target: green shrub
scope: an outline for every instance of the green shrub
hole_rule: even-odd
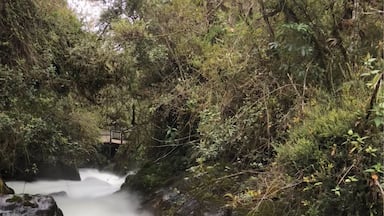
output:
[[[381,211],[380,200],[374,200],[370,191],[376,188],[368,186],[366,182],[371,182],[371,173],[378,173],[381,155],[377,150],[382,147],[375,142],[377,135],[374,133],[370,134],[368,130],[363,131],[355,125],[362,124],[361,117],[365,115],[365,97],[366,92],[364,88],[352,89],[350,84],[341,90],[340,97],[333,99],[322,94],[317,101],[312,101],[312,106],[306,108],[303,115],[296,118],[288,133],[286,141],[275,146],[277,154],[275,159],[279,165],[283,166],[287,174],[302,183],[296,186],[292,200],[293,203],[301,203],[299,210],[305,215],[365,215],[369,212],[374,215]],[[364,170],[370,170],[369,174]]]

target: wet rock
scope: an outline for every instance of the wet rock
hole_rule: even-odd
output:
[[[0,170],[0,174],[4,179],[9,180],[27,181],[28,182],[36,181],[37,179],[58,180],[74,180],[78,181],[81,180],[79,173],[77,169],[74,165],[69,165],[63,162],[58,161],[54,164],[49,164],[45,162],[38,163],[34,164],[32,170],[31,167],[26,167],[23,163],[19,163],[15,165],[18,168],[12,171],[4,169],[5,170]]]
[[[63,191],[58,191],[60,192],[56,192],[48,194],[50,196],[55,196],[53,197],[58,196],[68,196],[67,192]]]
[[[232,210],[218,205],[214,203],[205,201],[200,201],[188,195],[181,192],[175,188],[169,188],[167,189],[162,189],[156,192],[156,195],[147,203],[147,207],[152,208],[157,216],[163,216],[171,214],[177,216],[183,216],[187,215],[192,216],[234,216],[238,214],[232,214]],[[172,208],[172,212],[168,211]]]
[[[232,216],[232,212],[231,209],[223,207],[221,208],[217,206],[210,202],[200,202],[197,200],[188,196],[187,196],[183,199],[185,199],[184,203],[180,206],[175,215],[180,216],[188,215],[199,216],[201,215],[206,216]]]
[[[39,169],[36,177],[37,179],[62,180],[81,180],[80,177],[79,173],[76,167],[72,166],[70,166],[61,162],[59,162],[53,165],[51,164],[42,164],[37,168]]]
[[[220,208],[220,209],[213,212],[206,212],[205,211],[204,216],[234,216],[237,215],[232,213],[232,209],[228,208]]]
[[[180,216],[183,215],[201,215],[203,214],[200,204],[197,200],[193,199],[187,199],[179,208],[176,212],[176,215]]]
[[[0,215],[3,216],[59,216],[63,216],[62,211],[58,207],[55,201],[51,196],[41,195],[35,195],[22,194],[18,195],[0,195]]]

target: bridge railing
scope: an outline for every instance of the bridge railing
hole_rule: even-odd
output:
[[[111,144],[122,144],[126,143],[125,138],[127,138],[129,133],[133,131],[135,127],[135,125],[131,126],[133,127],[125,128],[116,126],[112,126],[108,129],[102,129],[101,132],[101,140],[104,142],[102,143]]]
[[[110,129],[110,135],[109,133],[110,139],[110,143],[112,143],[112,139],[116,139],[120,141],[120,144],[123,144],[124,136],[124,130],[122,130]]]

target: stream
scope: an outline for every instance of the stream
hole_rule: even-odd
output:
[[[102,172],[95,169],[81,169],[79,170],[81,181],[71,181],[63,180],[53,181],[41,180],[33,182],[29,182],[13,181],[7,182],[8,186],[14,189],[17,194],[23,193],[34,194],[52,194],[56,201],[59,207],[63,212],[65,216],[152,216],[149,212],[139,209],[141,208],[139,199],[136,195],[126,192],[118,192],[125,179],[125,176],[119,176],[106,172]]]

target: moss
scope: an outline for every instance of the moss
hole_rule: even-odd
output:
[[[14,194],[14,190],[6,185],[6,184],[2,179],[1,177],[0,180],[0,195],[3,194]]]
[[[6,202],[11,203],[22,203],[23,206],[32,207],[32,208],[36,208],[39,206],[36,203],[32,202],[31,203],[32,197],[30,195],[26,194],[22,195],[24,196],[14,195],[10,198],[7,199]]]
[[[295,212],[300,212],[305,215],[364,215],[368,212],[375,212],[380,204],[372,200],[367,193],[368,187],[366,183],[367,174],[363,171],[380,162],[379,152],[376,156],[368,153],[369,149],[378,149],[382,146],[376,145],[378,135],[366,128],[362,130],[362,118],[365,113],[365,88],[354,89],[348,86],[341,90],[339,97],[331,97],[326,94],[311,100],[301,115],[297,116],[288,133],[286,139],[276,146],[276,161],[284,168],[284,172],[301,184],[297,185],[291,194],[282,196],[282,200],[288,200],[292,203],[296,203]],[[288,203],[286,207],[293,208]]]
[[[13,195],[12,197],[6,200],[6,202],[13,203],[20,203],[24,200],[23,199],[22,197],[17,195]]]
[[[319,164],[327,160],[327,155],[335,144],[341,145],[345,141],[345,137],[349,129],[353,128],[355,124],[363,113],[364,102],[362,98],[350,97],[356,92],[351,92],[350,88],[345,88],[339,97],[334,98],[323,92],[319,92],[318,99],[310,101],[304,111],[302,117],[297,117],[294,124],[288,132],[288,136],[284,143],[276,145],[277,161],[285,167],[291,175],[299,171],[306,170],[310,173],[316,169]]]

